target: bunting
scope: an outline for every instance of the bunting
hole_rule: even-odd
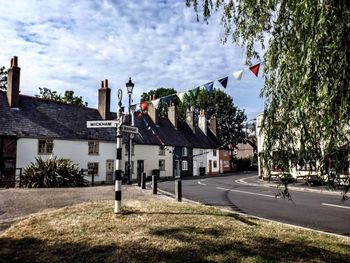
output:
[[[160,97],[159,99],[152,100],[151,103],[153,104],[154,108],[156,108],[157,109],[159,105],[160,101]]]
[[[253,66],[249,67],[249,68],[253,73],[257,78],[258,76],[260,66],[260,62],[259,64],[257,64]]]
[[[228,76],[227,76],[223,78],[218,80],[219,83],[226,89],[228,81]]]
[[[191,90],[190,91],[191,96],[192,95],[194,99],[197,99],[199,92],[199,88],[201,87],[197,87]]]
[[[183,103],[187,92],[179,92],[181,93],[177,93],[177,97],[179,98],[182,103]]]
[[[236,78],[234,79],[241,80],[243,74],[243,70],[239,70],[239,71],[233,73],[233,76]]]
[[[205,89],[206,88],[209,93],[212,93],[213,89],[214,82],[211,82],[204,84]]]
[[[151,100],[151,102],[155,108],[158,108],[160,101],[162,101],[168,104],[169,105],[175,94],[178,97],[181,102],[184,102],[185,98],[190,95],[193,99],[197,99],[199,92],[200,88],[206,89],[211,94],[214,88],[214,80],[203,85],[197,86],[197,87],[185,92],[180,92],[162,97],[157,99]],[[237,80],[241,80],[243,75],[244,71],[248,69],[257,77],[258,77],[261,63],[259,63],[247,68],[232,73],[233,77]],[[224,77],[217,80],[222,86],[222,87],[226,89],[228,84],[228,80],[229,76]],[[146,111],[148,107],[148,102],[142,102],[138,104],[140,106],[141,110],[142,111]],[[124,108],[123,106],[123,110],[124,112]],[[139,109],[136,110],[139,111]]]

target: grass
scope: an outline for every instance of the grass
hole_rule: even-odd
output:
[[[67,207],[34,215],[20,222],[13,226],[0,236],[0,262],[160,262],[350,262],[350,240],[268,222],[221,211],[214,208],[165,200],[125,202],[121,216],[113,214],[113,202],[88,203]]]

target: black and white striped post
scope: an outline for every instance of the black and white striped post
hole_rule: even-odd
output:
[[[115,207],[114,212],[116,213],[120,213],[121,211],[121,202],[122,188],[121,190],[122,184],[122,166],[121,168],[122,162],[122,139],[123,135],[122,128],[122,91],[120,88],[118,91],[118,111],[117,120],[118,118],[117,130],[116,161],[115,182]]]

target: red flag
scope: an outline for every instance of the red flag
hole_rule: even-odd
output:
[[[253,66],[252,66],[249,68],[256,77],[258,77],[259,70],[260,66],[260,62],[259,64],[257,64]]]
[[[148,103],[146,102],[142,102],[140,106],[141,106],[141,110],[144,111],[146,111],[148,107]]]

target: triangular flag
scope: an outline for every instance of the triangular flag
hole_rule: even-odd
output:
[[[210,94],[213,90],[213,88],[214,82],[210,82],[205,84],[204,85],[204,86],[207,90]]]
[[[172,96],[174,95],[169,95],[161,98],[163,102],[164,101],[166,104],[170,105],[169,104],[172,99]]]
[[[146,111],[148,107],[148,103],[144,101],[145,102],[141,102],[140,107],[141,107],[141,111]]]
[[[228,79],[228,77],[228,76],[221,79],[218,80],[218,81],[225,89],[227,87]]]
[[[157,109],[159,105],[160,99],[156,99],[151,101],[155,109]]]
[[[259,70],[260,64],[261,63],[257,64],[253,66],[252,66],[249,68],[257,78],[258,76]]]
[[[239,70],[239,71],[233,73],[233,76],[236,78],[234,79],[241,80],[243,74],[243,70]]]
[[[195,100],[197,98],[199,91],[199,87],[197,87],[191,90],[190,91],[191,94],[194,98]]]
[[[181,93],[177,93],[177,94],[178,97],[183,104],[184,100],[184,99],[186,95],[186,92],[179,92]]]

